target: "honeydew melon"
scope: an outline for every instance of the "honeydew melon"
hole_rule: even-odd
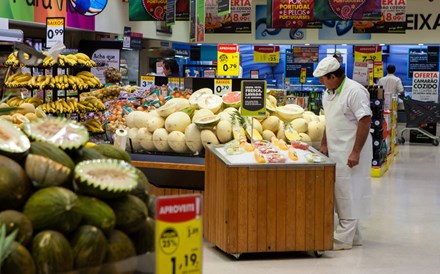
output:
[[[173,98],[169,100],[165,103],[165,107],[167,105],[174,105],[176,109],[176,111],[179,111],[185,108],[190,106],[188,99],[184,98]]]
[[[196,110],[192,118],[192,122],[193,122],[202,117],[211,116],[215,115],[214,114],[211,110],[207,109],[199,109],[201,110]]]
[[[270,116],[263,120],[262,125],[263,130],[267,130],[267,129],[274,133],[278,131],[280,120],[277,116]]]
[[[220,121],[222,119],[218,116],[216,115],[213,115],[209,116],[201,117],[194,121],[194,125],[195,124],[201,129],[208,129],[212,128],[217,125]]]
[[[297,118],[301,118],[304,111],[303,108],[297,105],[293,104],[288,104],[288,105],[277,107],[276,108],[276,114],[281,120],[286,121],[291,121]]]
[[[298,118],[291,121],[290,124],[298,133],[303,133],[307,132],[308,125],[307,121],[303,118]]]
[[[133,152],[140,151],[142,148],[140,144],[140,141],[138,137],[138,133],[139,129],[137,128],[130,128],[128,131],[128,136],[131,142],[131,146],[129,142],[128,147],[130,152],[131,150],[132,148],[133,150]]]
[[[164,118],[168,117],[171,114],[177,111],[179,106],[177,102],[172,102],[167,104],[166,104],[160,107],[156,110],[159,115]]]
[[[183,153],[188,152],[189,149],[187,145],[186,146],[185,134],[180,131],[172,131],[168,136],[168,144],[171,148],[174,151],[178,153]]]
[[[201,140],[204,147],[207,148],[205,147],[209,144],[218,145],[219,143],[217,137],[213,131],[206,129],[201,131]]]
[[[186,127],[191,123],[191,119],[188,114],[178,111],[168,116],[165,121],[165,128],[168,132],[177,131],[184,132]]]
[[[125,117],[126,125],[130,128],[137,128],[146,127],[149,117],[150,116],[148,112],[140,111],[132,111]]]
[[[138,135],[139,142],[142,148],[147,151],[154,151],[155,149],[153,141],[153,134],[144,128],[140,129],[139,128]]]
[[[202,96],[197,101],[199,108],[204,109],[208,109],[212,111],[213,113],[217,113],[221,108],[223,104],[223,101],[221,97],[217,95],[213,94],[210,95]]]
[[[163,128],[165,123],[165,119],[163,117],[154,115],[150,115],[150,119],[147,121],[147,125],[146,127],[150,133],[153,133],[156,129],[161,128]]]
[[[185,130],[185,140],[186,144],[190,150],[194,153],[200,152],[203,148],[203,147],[201,139],[201,132],[199,128],[194,124],[189,124]]]
[[[170,151],[171,149],[168,144],[168,131],[164,128],[159,128],[155,130],[153,134],[153,142],[155,147],[158,151],[165,152]]]
[[[209,95],[213,94],[213,93],[212,89],[208,88],[202,88],[192,93],[188,100],[191,107],[198,109],[199,108],[198,101],[202,96]]]
[[[233,137],[232,132],[232,123],[226,120],[222,120],[217,124],[216,129],[216,134],[220,143],[226,143],[231,140],[232,140]]]

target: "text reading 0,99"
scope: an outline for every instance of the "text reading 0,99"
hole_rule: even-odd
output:
[[[50,40],[51,39],[55,36],[63,35],[64,32],[63,29],[58,29],[52,30],[54,29],[49,29],[47,32],[47,36]]]

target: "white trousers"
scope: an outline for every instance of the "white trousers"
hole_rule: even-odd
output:
[[[360,229],[359,220],[355,219],[339,219],[337,223],[337,225],[334,232],[334,241],[337,243],[351,245],[358,245],[362,244],[362,239]]]

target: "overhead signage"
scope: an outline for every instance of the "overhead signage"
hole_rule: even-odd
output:
[[[373,61],[382,61],[382,47],[380,46],[355,46],[354,49],[355,52],[354,55],[355,62],[366,62],[370,60]]]
[[[412,90],[412,99],[422,101],[429,101],[433,102],[438,103],[438,98],[439,76],[439,71],[434,72],[428,71],[418,71],[413,73]]]
[[[257,63],[279,63],[280,61],[280,47],[278,46],[254,46],[254,62]]]
[[[241,110],[241,116],[261,116],[266,114],[266,80],[242,80],[241,85],[241,103],[242,101]]]
[[[232,79],[226,79],[216,78],[218,79],[214,79],[214,93],[221,96],[226,94],[232,91]]]
[[[389,1],[382,1],[382,15],[385,22],[406,22],[406,0],[393,0]]]
[[[190,42],[203,42],[205,38],[205,2],[202,0],[190,0]]]
[[[218,14],[218,10],[221,3],[216,1],[206,1],[206,16],[205,27],[207,33],[251,33],[252,22],[251,18],[252,8],[252,4],[251,0],[236,0],[230,2],[230,12],[226,12],[225,14]]]
[[[64,44],[65,22],[65,18],[63,17],[48,17],[46,20],[46,48],[51,48],[55,45],[59,43],[60,43]]]
[[[408,78],[412,78],[413,72],[418,71],[429,71],[433,72],[435,71],[439,71],[439,46],[429,46],[431,47],[410,48],[408,58]]]
[[[142,43],[143,33],[133,32],[131,32],[130,35],[130,47],[131,49],[135,49],[139,50],[142,49]]]
[[[123,42],[123,48],[130,48],[130,41],[131,27],[125,26],[124,29],[123,35],[124,33]]]
[[[182,196],[162,196],[156,198],[156,223],[155,232],[156,274],[184,274],[188,273],[195,274],[202,274],[202,268],[202,197],[199,195],[184,195]]]
[[[353,33],[359,34],[366,33],[378,33],[401,34],[405,34],[407,27],[407,22],[386,22],[383,20],[369,20],[367,21],[357,20],[353,22]]]
[[[217,75],[222,76],[239,76],[239,62],[240,58],[239,49],[239,45],[231,44],[219,44],[217,50]]]
[[[218,5],[217,14],[220,16],[226,15],[226,14],[230,13],[231,9],[231,1],[229,0],[219,0],[217,1]]]
[[[165,19],[167,27],[168,26],[174,25],[176,20],[176,0],[167,0],[167,6]]]
[[[381,16],[381,4],[382,0],[371,0],[367,1],[353,0],[314,0],[314,19],[317,20],[379,20]]]
[[[313,12],[314,4],[314,0],[271,0],[267,3],[272,6],[271,13],[271,28],[301,28],[306,27],[308,22],[314,20]]]

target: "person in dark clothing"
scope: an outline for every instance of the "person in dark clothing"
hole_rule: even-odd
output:
[[[176,60],[172,59],[167,59],[163,61],[163,72],[165,76],[170,77],[179,77],[180,75],[180,71],[179,66]]]

